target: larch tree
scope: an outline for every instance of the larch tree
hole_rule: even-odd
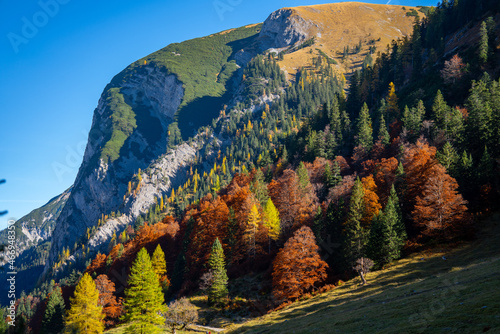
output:
[[[271,247],[271,240],[276,241],[279,239],[281,231],[279,213],[271,199],[269,197],[264,208],[264,226],[268,229],[269,248],[269,252]]]
[[[56,286],[53,290],[48,296],[46,309],[42,321],[41,334],[58,334],[62,332],[64,328],[64,323],[65,305],[64,300],[62,296],[62,292],[60,286]]]
[[[389,85],[388,92],[386,99],[387,113],[389,117],[389,121],[390,121],[395,118],[399,115],[398,98],[395,92],[395,86],[393,82],[392,81]]]
[[[151,258],[151,260],[154,272],[156,273],[159,279],[160,283],[164,289],[168,287],[169,283],[167,276],[167,271],[166,264],[165,255],[160,245],[158,244]]]
[[[158,277],[153,268],[150,257],[146,249],[142,248],[138,253],[136,258],[132,265],[128,283],[128,287],[125,291],[125,299],[123,304],[125,309],[125,314],[121,319],[131,324],[126,330],[131,333],[138,333],[142,334],[157,333],[161,332],[161,326],[165,322],[159,313],[164,311],[165,307],[164,302],[164,297]]]
[[[71,307],[67,314],[66,321],[66,332],[73,333],[84,333],[88,334],[101,333],[104,331],[104,325],[103,320],[105,315],[102,312],[102,306],[99,305],[99,292],[96,287],[96,285],[88,273],[85,273],[80,280],[74,292],[74,297],[70,298],[71,303]]]
[[[214,242],[212,248],[210,256],[208,262],[209,267],[213,275],[213,279],[210,286],[208,290],[208,298],[209,302],[213,304],[222,303],[228,294],[227,286],[228,280],[225,264],[225,258],[222,246],[218,238]]]
[[[272,284],[273,282],[273,296],[279,302],[296,299],[303,293],[310,291],[314,288],[316,284],[325,280],[327,276],[326,271],[328,266],[320,257],[318,252],[319,248],[316,243],[314,235],[311,229],[307,226],[303,226],[295,232],[293,236],[286,242],[284,246],[278,253],[273,263]]]
[[[444,167],[440,165],[434,165],[432,175],[428,179],[421,195],[417,197],[415,207],[412,213],[414,221],[422,228],[422,233],[427,236],[445,239],[451,239],[464,230],[462,230],[467,217],[467,203],[457,191],[458,185],[455,179],[448,175]]]
[[[247,224],[246,229],[244,233],[247,240],[248,253],[254,258],[256,254],[256,237],[257,231],[261,222],[261,216],[258,208],[256,204],[253,204],[248,215]]]

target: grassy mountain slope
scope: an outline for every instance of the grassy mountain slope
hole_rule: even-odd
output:
[[[174,43],[133,63],[120,75],[115,78],[113,84],[119,84],[120,80],[126,80],[128,76],[135,71],[140,71],[142,66],[153,64],[177,76],[177,79],[183,83],[184,97],[177,113],[180,128],[184,137],[189,137],[194,129],[207,124],[216,116],[230,97],[228,93],[229,88],[229,80],[239,67],[234,59],[235,53],[251,45],[257,36],[262,24],[255,24],[228,30],[219,33],[178,43]]]
[[[500,214],[484,222],[485,228],[474,242],[452,249],[445,247],[415,254],[392,264],[389,268],[368,274],[368,286],[360,286],[360,278],[355,278],[334,290],[294,304],[278,312],[274,312],[243,324],[233,326],[229,333],[353,333],[357,332],[378,333],[440,333],[444,332],[461,333],[477,333],[491,329],[493,333],[500,331],[500,291],[497,285],[500,272],[500,258],[497,251],[500,240]]]
[[[394,40],[411,34],[415,16],[423,17],[423,13],[418,8],[390,5],[369,4],[354,2],[340,3],[288,8],[293,11],[292,17],[299,17],[312,23],[308,32],[308,36],[316,36],[313,45],[285,55],[284,60],[280,62],[281,68],[290,74],[294,74],[296,70],[305,64],[312,63],[314,58],[321,54],[335,60],[338,64],[337,68],[340,72],[347,73],[361,66],[364,59],[368,53],[370,47],[375,47],[377,51],[385,51],[388,44]],[[346,61],[342,61],[343,49],[348,46],[351,51]],[[352,52],[361,41],[361,50],[357,53]]]

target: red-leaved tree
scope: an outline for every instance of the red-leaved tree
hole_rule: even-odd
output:
[[[447,174],[445,168],[441,165],[435,165],[432,169],[432,176],[429,177],[424,187],[422,195],[417,197],[415,207],[412,213],[413,219],[422,229],[422,234],[432,237],[443,239],[448,239],[452,238],[462,231],[467,220],[467,203],[457,191],[458,185],[455,179]]]
[[[273,271],[272,275],[273,291],[274,298],[279,302],[296,299],[303,293],[310,291],[314,288],[315,284],[321,282],[327,277],[326,270],[328,266],[320,257],[318,253],[319,248],[316,243],[315,237],[311,229],[307,226],[303,226],[295,232],[293,236],[286,242],[284,246],[278,253],[273,263]]]
[[[99,305],[103,307],[103,312],[105,315],[105,322],[106,326],[110,326],[114,324],[118,319],[122,312],[122,306],[121,304],[114,295],[115,289],[115,284],[109,279],[107,275],[102,274],[97,277],[95,281],[97,290],[99,291],[99,299],[98,301]]]

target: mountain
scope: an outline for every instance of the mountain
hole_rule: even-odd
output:
[[[47,258],[51,243],[51,237],[57,220],[71,193],[71,187],[60,195],[55,197],[42,207],[34,210],[20,219],[16,221],[15,225],[17,258],[16,263],[18,273],[16,282],[18,290],[30,291],[34,286],[39,276],[42,272]],[[7,286],[3,284],[0,289],[1,293],[0,301],[3,305],[7,299]],[[0,244],[7,244],[7,229],[0,232]],[[6,271],[0,271],[0,279],[6,279]]]
[[[194,164],[202,166],[198,173],[209,172],[217,153],[212,143],[220,143],[225,148],[232,140],[209,130],[210,126],[222,123],[221,112],[245,104],[245,110],[255,111],[263,109],[264,105],[279,98],[278,93],[260,96],[247,102],[250,89],[244,81],[244,68],[254,56],[270,51],[280,53],[283,58],[279,64],[293,82],[298,67],[313,63],[313,55],[324,57],[335,72],[346,73],[361,67],[364,58],[376,48],[381,49],[388,41],[410,34],[415,15],[422,15],[417,8],[356,3],[339,4],[281,9],[272,13],[264,23],[232,29],[208,36],[170,45],[129,65],[106,86],[95,110],[83,161],[71,191],[67,196],[52,230],[50,253],[43,274],[53,274],[63,266],[62,253],[69,252],[68,263],[87,258],[100,251],[106,251],[113,234],[118,234],[156,203],[184,184]],[[360,46],[347,62],[340,63],[339,51]],[[367,22],[377,22],[360,29],[355,28],[360,17]],[[45,218],[40,217],[34,225],[42,224]]]

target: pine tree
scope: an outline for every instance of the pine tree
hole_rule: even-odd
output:
[[[364,215],[365,206],[363,186],[358,176],[355,182],[352,191],[347,219],[344,225],[344,251],[346,259],[351,265],[358,259],[364,256],[364,252],[366,241],[366,232],[362,225],[362,219]]]
[[[150,258],[146,249],[142,248],[138,253],[136,258],[132,265],[128,283],[128,287],[125,291],[125,300],[123,304],[125,308],[125,314],[122,319],[131,324],[127,329],[128,332],[133,333],[147,334],[152,333],[161,333],[161,326],[164,322],[159,312],[164,311],[164,296],[157,275],[154,270]]]
[[[62,292],[60,287],[57,285],[49,295],[45,312],[43,316],[42,325],[40,333],[43,334],[58,334],[62,332],[64,328],[64,321],[65,305],[64,300],[62,296]]]
[[[103,324],[104,315],[102,312],[102,306],[99,306],[99,293],[94,282],[88,273],[85,273],[80,280],[74,292],[74,297],[70,299],[71,303],[71,307],[67,314],[66,323],[66,330],[71,333],[102,333],[104,330],[104,322]]]
[[[214,242],[210,256],[208,261],[209,267],[212,272],[214,277],[211,285],[208,292],[208,298],[210,303],[221,303],[227,297],[228,293],[227,287],[228,279],[225,266],[225,259],[223,249],[218,237]]]
[[[359,116],[357,120],[357,136],[355,140],[355,146],[359,146],[364,148],[365,150],[369,151],[373,144],[373,133],[371,120],[368,107],[366,103],[364,103],[361,109]]]

